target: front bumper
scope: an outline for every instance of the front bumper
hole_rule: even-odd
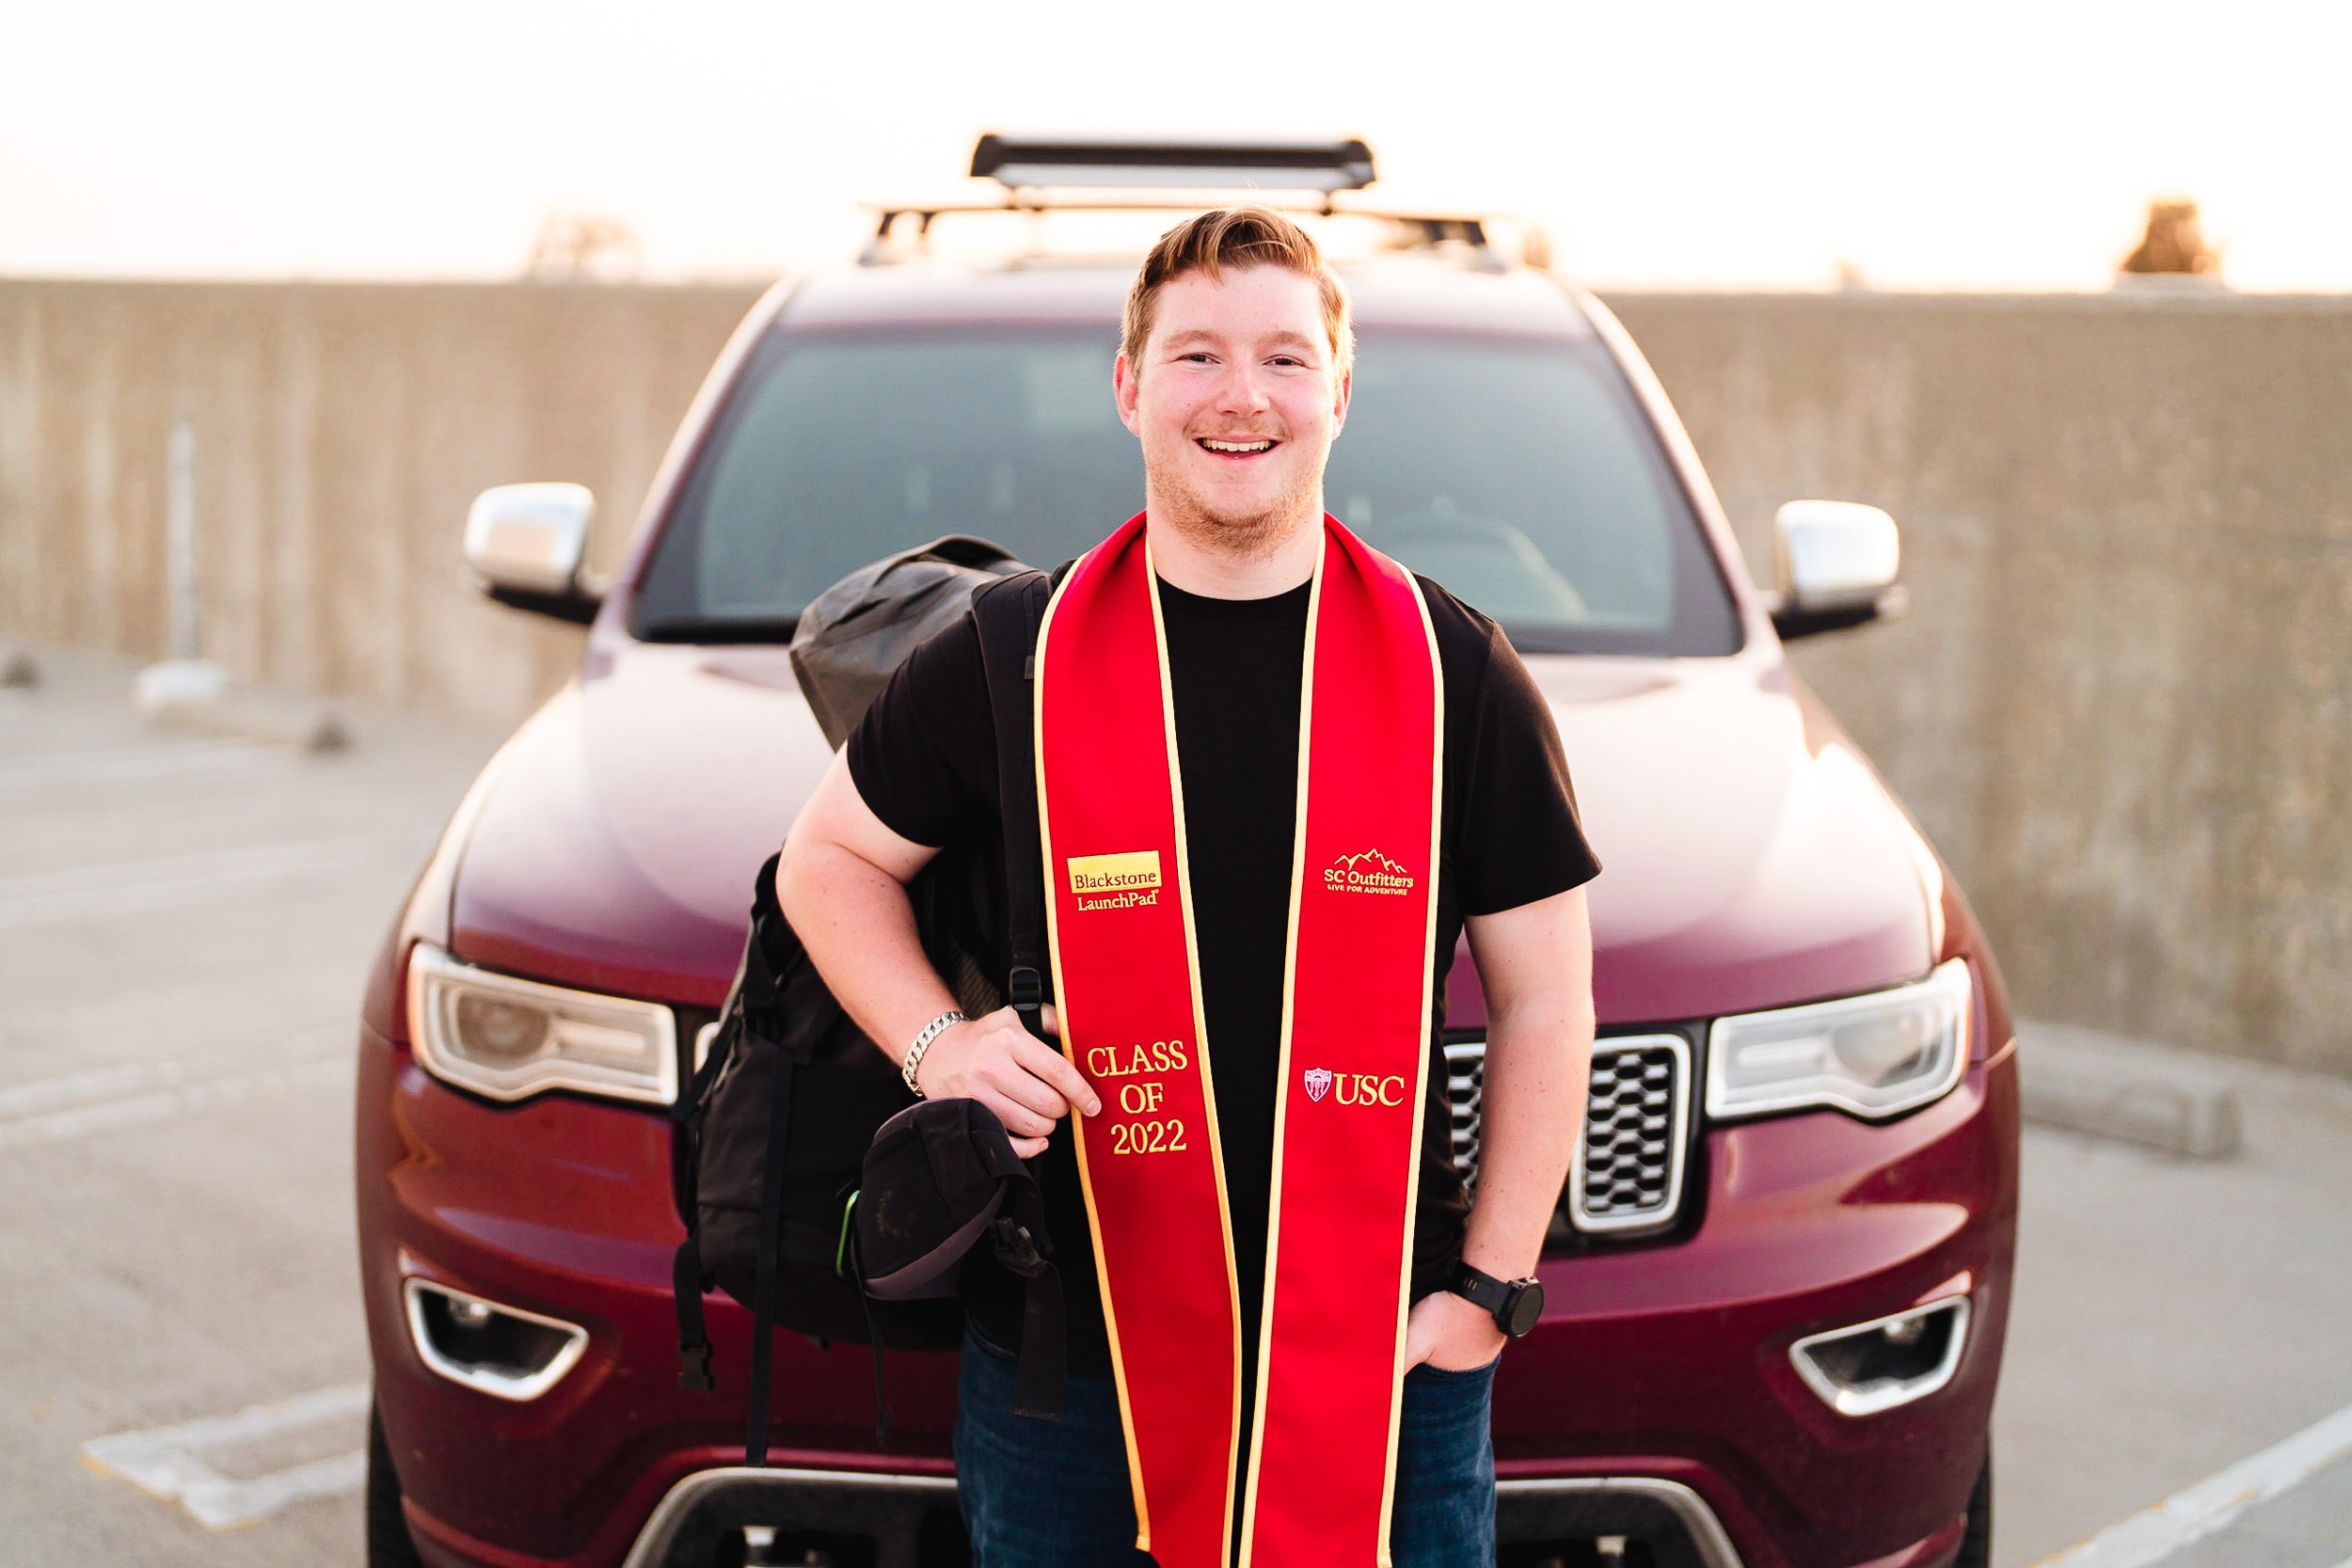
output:
[[[871,1541],[877,1568],[910,1568],[925,1560],[924,1523],[954,1506],[954,1482],[946,1479],[863,1475],[849,1472],[730,1467],[696,1472],[668,1492],[637,1539],[623,1568],[658,1568],[672,1562],[703,1562],[745,1526],[787,1518],[810,1532]],[[1736,1551],[1704,1500],[1683,1484],[1645,1477],[1566,1481],[1518,1481],[1500,1483],[1498,1506],[1505,1540],[1625,1535],[1672,1544],[1657,1555],[1661,1568],[1741,1568]]]
[[[940,1560],[955,1504],[954,1482],[945,1478],[888,1476],[835,1471],[725,1467],[694,1472],[665,1494],[628,1553],[623,1568],[660,1568],[664,1564],[707,1562],[747,1526],[790,1521],[803,1540],[851,1541],[881,1568],[912,1568]],[[1504,1544],[1623,1538],[1643,1542],[1657,1568],[1743,1568],[1737,1547],[1703,1497],[1681,1482],[1648,1477],[1623,1477],[1504,1481],[1498,1487],[1499,1535]],[[1938,1534],[1864,1568],[1933,1568],[1949,1560],[1961,1543],[1958,1522]]]
[[[1705,1218],[1688,1240],[1546,1260],[1547,1317],[1504,1360],[1494,1410],[1503,1541],[1622,1534],[1658,1542],[1661,1561],[1712,1568],[1921,1568],[1948,1559],[1986,1441],[2007,1311],[2016,1202],[2016,1093],[2013,1050],[2003,1049],[1936,1105],[1879,1128],[1823,1112],[1714,1129],[1697,1153]],[[710,1303],[716,1393],[678,1391],[669,1269],[679,1228],[670,1200],[668,1125],[658,1116],[564,1097],[491,1107],[430,1080],[397,1043],[362,1034],[357,1148],[362,1274],[381,1414],[421,1549],[439,1568],[612,1568],[659,1561],[652,1544],[761,1522],[839,1526],[881,1542],[915,1542],[952,1512],[953,1358],[912,1354],[889,1357],[890,1439],[876,1443],[867,1353],[777,1337],[773,1471],[740,1472],[748,1315],[719,1298]],[[1970,1295],[1973,1323],[1954,1377],[1933,1396],[1871,1417],[1838,1416],[1799,1377],[1788,1353],[1796,1339],[1957,1291]],[[497,1400],[428,1369],[410,1338],[403,1293],[410,1275],[581,1326],[588,1340],[575,1366],[540,1398]]]
[[[1496,1386],[1495,1427],[1499,1472],[1506,1481],[1645,1476],[1687,1485],[1719,1519],[1746,1568],[1843,1568],[1858,1564],[1931,1562],[1959,1541],[1957,1528],[1985,1454],[2009,1307],[2017,1202],[2018,1111],[2014,1047],[2006,1043],[1943,1101],[1888,1124],[1870,1126],[1834,1113],[1799,1114],[1713,1128],[1703,1142],[1703,1220],[1686,1242],[1549,1259],[1541,1268],[1549,1306],[1535,1332],[1507,1354]],[[1967,1333],[1948,1379],[1928,1396],[1868,1416],[1840,1415],[1800,1373],[1790,1353],[1800,1339],[1963,1293],[1969,1303]]]

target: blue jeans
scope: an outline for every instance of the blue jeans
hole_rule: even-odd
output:
[[[955,1443],[961,1513],[972,1539],[974,1568],[1140,1568],[1153,1560],[1134,1549],[1136,1524],[1115,1386],[1110,1378],[1070,1376],[1064,1415],[1058,1425],[1012,1415],[1017,1365],[1009,1354],[967,1326],[961,1363]],[[1416,1367],[1406,1374],[1391,1539],[1393,1568],[1466,1568],[1494,1562],[1496,1490],[1489,1419],[1494,1364],[1469,1371]]]

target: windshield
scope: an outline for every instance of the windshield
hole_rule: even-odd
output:
[[[699,458],[641,583],[635,619],[640,636],[705,641],[781,638],[810,599],[861,564],[946,533],[977,533],[1044,567],[1086,550],[1142,505],[1140,451],[1112,406],[1110,334],[1060,328],[914,333],[775,333],[754,357]],[[1361,333],[1349,416],[1327,467],[1326,504],[1362,537],[1502,623],[1522,651],[1721,656],[1739,648],[1739,623],[1709,548],[1613,361],[1597,341],[1493,340],[1370,330]]]

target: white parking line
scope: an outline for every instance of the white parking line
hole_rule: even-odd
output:
[[[230,1416],[200,1418],[151,1430],[113,1434],[82,1444],[81,1457],[90,1467],[126,1481],[158,1498],[175,1502],[207,1528],[223,1529],[253,1524],[296,1501],[357,1490],[364,1481],[366,1459],[364,1449],[348,1449],[258,1477],[235,1479],[221,1474],[212,1462],[223,1450],[315,1427],[328,1433],[365,1415],[370,1403],[370,1386],[358,1383],[319,1389],[274,1403],[250,1406]]]
[[[2147,1568],[2223,1528],[2249,1508],[2280,1495],[2352,1451],[2352,1406],[2347,1406],[2299,1433],[2134,1515],[2115,1523],[2082,1543],[2037,1563],[2032,1568]]]
[[[0,792],[61,784],[77,784],[129,783],[190,774],[247,773],[274,766],[291,766],[292,758],[285,748],[233,739],[215,738],[111,748],[88,752],[40,754],[0,763]]]
[[[225,892],[262,883],[345,871],[359,863],[371,842],[364,836],[263,845],[228,850],[83,867],[0,879],[0,930],[77,918],[97,918],[146,912],[208,900]]]
[[[173,1064],[151,1065],[132,1063],[94,1069],[56,1078],[0,1087],[0,1124],[56,1108],[133,1093],[158,1080],[177,1084],[177,1067]]]
[[[312,1087],[347,1085],[354,1065],[348,1051],[330,1055],[317,1053],[342,1030],[332,1027],[295,1037],[280,1047],[281,1054],[294,1056],[275,1066],[190,1081],[186,1069],[174,1062],[120,1065],[0,1089],[0,1148],[59,1141],[93,1132],[263,1099],[272,1099]]]

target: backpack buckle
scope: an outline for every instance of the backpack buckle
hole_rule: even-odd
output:
[[[1034,1235],[1027,1227],[1010,1216],[1001,1216],[994,1222],[995,1248],[999,1260],[1014,1273],[1026,1277],[1034,1277],[1049,1267]]]
[[[1025,1012],[1035,1011],[1041,1006],[1043,994],[1041,974],[1037,968],[1026,965],[1015,965],[1009,973],[1008,1000],[1016,1010]]]
[[[713,1386],[709,1371],[710,1347],[705,1344],[681,1344],[679,1351],[681,1365],[678,1385],[681,1389],[701,1392],[710,1391]]]

